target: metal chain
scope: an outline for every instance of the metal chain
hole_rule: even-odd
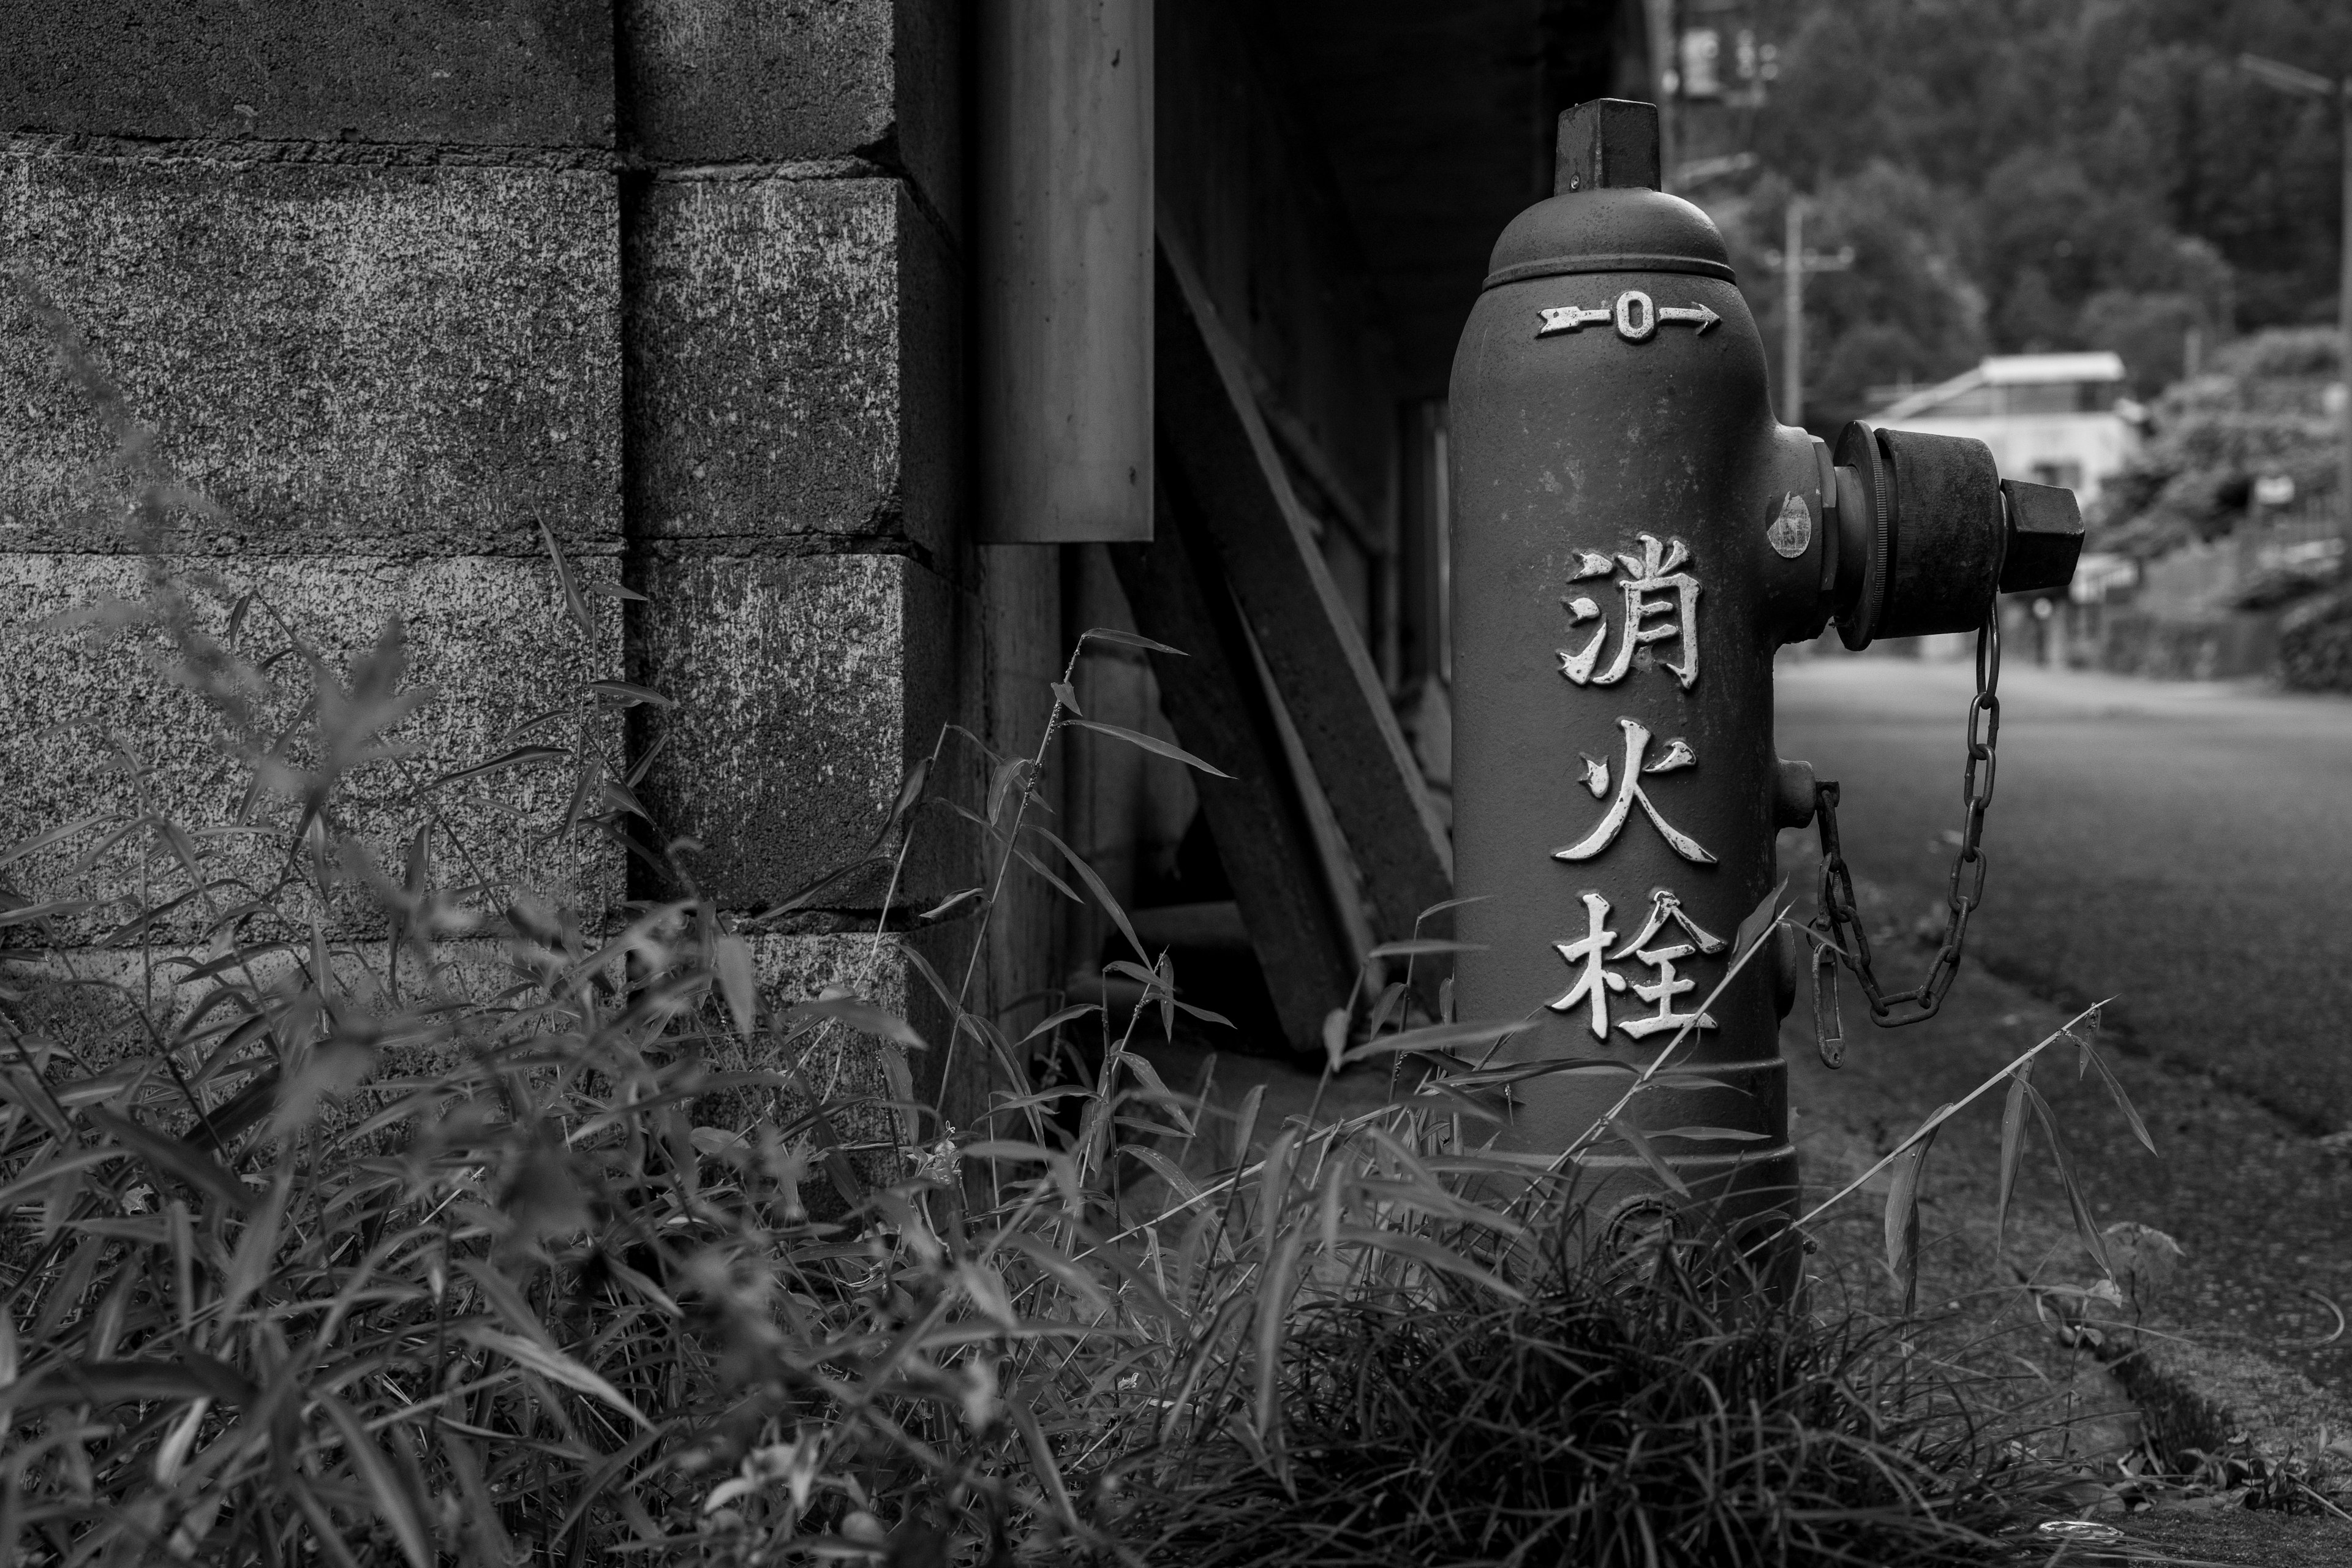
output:
[[[1888,994],[1876,978],[1869,942],[1841,847],[1836,814],[1841,787],[1834,782],[1818,781],[1816,790],[1822,861],[1819,911],[1811,926],[1822,936],[1815,952],[1816,1026],[1822,1059],[1834,1068],[1842,1058],[1843,1029],[1836,1005],[1833,961],[1842,960],[1856,977],[1875,1023],[1885,1028],[1917,1023],[1935,1016],[1957,974],[1969,918],[1982,899],[1988,863],[1981,841],[1986,813],[1993,796],[1999,726],[2000,620],[1997,602],[1979,628],[1976,650],[1976,693],[1969,710],[1963,789],[1965,814],[1960,847],[1949,878],[1945,934],[1927,977],[1914,989]]]

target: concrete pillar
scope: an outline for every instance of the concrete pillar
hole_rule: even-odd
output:
[[[631,669],[680,703],[669,740],[646,781],[647,804],[704,846],[689,861],[698,886],[732,910],[766,910],[860,851],[887,820],[905,770],[956,722],[1003,752],[1035,745],[1061,634],[1055,552],[981,550],[971,543],[966,410],[960,9],[943,0],[868,0],[787,7],[740,0],[625,0],[619,11],[624,149],[646,168],[625,201],[630,573],[645,593]],[[1029,907],[1045,895],[1024,870],[973,973],[970,1003],[988,1009],[1052,980],[1050,930]],[[890,923],[982,881],[988,862],[970,827],[941,810],[922,816]],[[888,870],[876,867],[832,884],[777,926],[771,946],[828,942],[881,921]],[[948,739],[940,780],[968,805],[979,805],[990,766],[967,741]],[[977,927],[958,920],[919,938],[951,987],[962,984]]]

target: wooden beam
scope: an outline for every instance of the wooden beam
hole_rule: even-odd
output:
[[[992,544],[1149,540],[1152,531],[1152,447],[1153,9],[1150,0],[1096,0],[1087,4],[992,2],[963,8],[974,46],[972,255],[978,541]]]
[[[1155,391],[1162,463],[1198,510],[1201,531],[1237,602],[1366,883],[1379,940],[1410,935],[1419,912],[1452,896],[1451,844],[1408,748],[1369,653],[1332,581],[1249,385],[1246,358],[1216,320],[1201,279],[1161,223],[1155,306]],[[1441,916],[1423,934],[1444,934],[1451,923]]]
[[[1286,761],[1279,724],[1254,661],[1247,630],[1212,552],[1204,547],[1197,509],[1162,467],[1155,538],[1150,544],[1114,544],[1108,550],[1139,631],[1190,656],[1150,655],[1163,711],[1184,747],[1234,775],[1231,781],[1194,774],[1195,787],[1286,1037],[1295,1049],[1314,1050],[1325,1015],[1346,1004],[1354,978],[1356,954],[1337,913],[1307,810]]]

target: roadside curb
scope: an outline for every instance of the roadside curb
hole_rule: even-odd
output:
[[[2137,1408],[2152,1446],[2169,1468],[2193,1470],[2202,1458],[2239,1454],[2284,1465],[2308,1464],[2308,1479],[2325,1493],[2352,1483],[2352,1404],[2296,1372],[2251,1353],[2180,1342],[2147,1341],[2109,1363],[2118,1382]]]
[[[2352,1507],[2352,1400],[2268,1356],[2211,1342],[2236,1336],[2208,1319],[2205,1293],[2175,1288],[2147,1316],[2145,1332],[2115,1327],[2091,1354],[2137,1414],[2141,1434],[2168,1472],[2284,1470]],[[1937,1109],[2053,1031],[2068,1015],[1968,963],[1941,1018],[1915,1029],[1880,1032],[1855,1018],[1854,998],[1848,993],[1849,1065],[1833,1072],[1815,1062],[1810,1002],[1801,998],[1781,1031],[1798,1133],[1815,1201],[1859,1174]],[[2044,1152],[2036,1143],[2010,1212],[2006,1248],[1997,1246],[1991,1226],[1998,1189],[2000,1091],[1995,1089],[1937,1139],[1927,1166],[1921,1233],[1939,1237],[1922,1263],[1921,1302],[1962,1301],[2030,1275],[2038,1285],[2084,1286],[2098,1273],[2078,1244]],[[1839,1265],[1876,1276],[1872,1289],[1886,1288],[1875,1238],[1889,1173],[1883,1173],[1846,1203],[1860,1211],[1838,1216],[1820,1242]],[[2079,1083],[2070,1047],[2034,1079],[2053,1099],[2078,1163],[2103,1124],[2121,1121],[2092,1087]],[[2145,1085],[2168,1070],[2107,1048],[2104,1053],[2154,1121]],[[2228,1293],[2244,1282],[2213,1276],[2224,1265],[2192,1249],[2182,1270],[2189,1280]],[[2032,1358],[2052,1371],[2069,1359],[2055,1322],[2045,1339],[2059,1354]],[[2152,1219],[2146,1212],[2101,1212],[2099,1221]],[[2034,1330],[2006,1308],[1983,1314]]]

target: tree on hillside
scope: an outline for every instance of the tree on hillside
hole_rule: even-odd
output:
[[[2209,540],[2229,533],[2247,516],[2256,480],[2270,477],[2291,480],[2298,502],[2326,502],[2337,487],[2341,426],[2329,407],[2328,388],[2339,374],[2339,339],[2330,328],[2273,329],[2238,340],[2219,352],[2209,372],[2177,383],[2153,405],[2151,437],[2122,473],[2108,481],[2089,522],[2093,546],[2148,559],[2194,540]]]

